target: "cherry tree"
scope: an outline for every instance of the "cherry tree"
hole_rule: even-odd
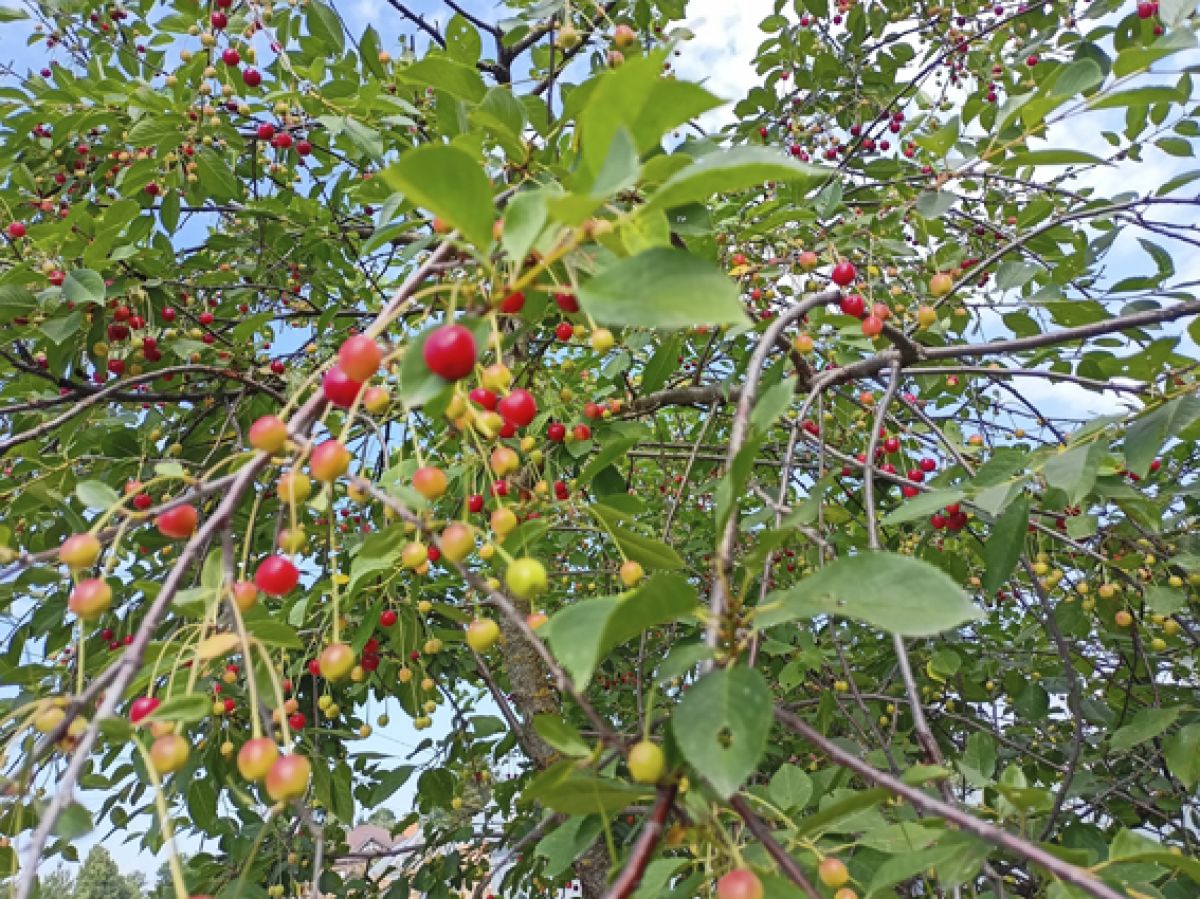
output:
[[[742,97],[721,96],[678,71],[704,22],[680,0],[385,4],[364,30],[351,4],[321,0],[33,1],[0,11],[6,34],[28,38],[46,67],[3,73],[0,395],[0,592],[6,612],[0,863],[20,899],[90,830],[126,832],[166,859],[177,896],[518,896],[834,897],[1191,897],[1200,889],[1197,496],[1197,136],[1194,1],[779,0],[757,27],[756,82]],[[420,841],[349,859],[345,834],[407,789],[416,797],[390,827],[420,826]]]

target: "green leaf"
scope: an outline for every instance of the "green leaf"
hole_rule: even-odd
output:
[[[695,590],[682,576],[660,573],[649,577],[641,587],[622,595],[585,599],[558,611],[541,629],[555,655],[580,688],[585,687],[599,662],[614,648],[653,627],[671,622],[694,610],[697,602]]]
[[[77,484],[75,490],[75,495],[86,509],[106,510],[117,504],[120,500],[118,493],[112,488],[102,482],[88,479]]]
[[[293,628],[285,623],[270,617],[255,618],[247,617],[245,624],[247,631],[264,644],[268,646],[290,649],[303,649],[303,644]]]
[[[203,149],[196,154],[195,158],[200,184],[208,195],[219,201],[238,199],[242,194],[241,184],[233,172],[222,158],[213,150]]]
[[[754,406],[751,416],[751,430],[763,435],[772,428],[795,398],[796,377],[792,376],[778,382],[760,394]]]
[[[83,316],[80,310],[76,309],[63,317],[51,319],[40,325],[40,329],[54,344],[59,345],[79,332],[83,324]]]
[[[201,721],[210,714],[212,707],[212,699],[204,694],[188,693],[171,697],[163,701],[155,711],[144,720],[151,721],[172,721],[190,723]]]
[[[672,329],[706,325],[743,324],[747,321],[736,286],[725,274],[711,264],[680,250],[655,248],[618,262],[602,271],[579,289],[579,299],[584,310],[602,325]]]
[[[23,20],[29,18],[28,13],[24,10],[7,7],[0,7],[0,22],[9,22]]]
[[[996,167],[1003,170],[1027,167],[1069,165],[1103,165],[1107,164],[1103,159],[1092,154],[1077,150],[1059,149],[1042,150],[1022,152],[999,162]]]
[[[907,636],[926,636],[952,629],[982,616],[955,581],[938,568],[908,556],[878,552],[840,558],[790,589],[769,594],[759,614],[761,627],[769,627],[785,621],[822,615],[836,615],[861,621],[889,632]]]
[[[611,510],[601,504],[591,506],[591,510],[604,524],[606,530],[618,545],[625,556],[651,569],[676,570],[684,566],[684,560],[672,547],[658,540],[646,537],[621,527],[615,523],[617,518]]]
[[[1167,587],[1152,586],[1146,588],[1144,596],[1147,605],[1152,612],[1161,615],[1172,615],[1186,607],[1188,601],[1187,596],[1183,591]]]
[[[1069,503],[1077,503],[1091,491],[1096,479],[1098,467],[1104,448],[1100,441],[1093,441],[1085,444],[1081,444],[1049,457],[1041,469],[1047,483],[1050,487],[1061,490],[1067,495]]]
[[[33,293],[26,288],[16,285],[9,284],[0,286],[0,313],[6,317],[27,315],[37,307],[37,302]]]
[[[1126,751],[1161,734],[1175,722],[1181,710],[1177,708],[1146,708],[1139,711],[1130,722],[1113,733],[1110,742],[1111,748],[1115,751]]]
[[[1123,447],[1127,469],[1141,477],[1145,477],[1153,460],[1167,439],[1178,434],[1193,422],[1200,418],[1200,397],[1185,395],[1168,402],[1141,417],[1127,428]]]
[[[915,520],[927,518],[934,513],[939,512],[947,506],[961,501],[965,494],[962,490],[956,488],[933,490],[901,501],[900,505],[882,518],[881,525],[890,526]]]
[[[186,795],[188,812],[192,820],[202,829],[206,830],[217,822],[217,792],[211,780],[204,778],[196,778],[189,784]]]
[[[523,262],[547,222],[548,214],[546,202],[549,194],[545,191],[536,190],[518,193],[509,202],[504,210],[501,244],[510,261],[517,263]]]
[[[581,757],[589,755],[591,750],[576,728],[556,714],[539,714],[534,717],[533,726],[538,735],[553,748],[566,755]]]
[[[62,286],[63,295],[67,300],[76,304],[102,304],[106,297],[106,290],[104,279],[97,273],[89,269],[75,269],[68,274]]]
[[[576,760],[571,759],[555,764],[537,776],[524,791],[521,801],[525,803],[538,802],[560,813],[571,815],[591,815],[615,812],[648,796],[649,790],[619,781],[598,777],[578,769]]]
[[[648,208],[670,208],[705,200],[717,193],[732,193],[761,185],[768,181],[785,182],[815,183],[823,179],[830,173],[819,167],[794,161],[774,151],[759,147],[742,147],[706,154],[692,164],[673,175],[647,199]]]
[[[564,823],[547,834],[535,847],[534,854],[547,859],[546,874],[551,877],[556,877],[565,872],[575,860],[594,842],[600,831],[600,819],[594,816],[571,817]]]
[[[768,795],[772,802],[784,810],[801,808],[806,805],[813,792],[812,780],[802,769],[795,765],[788,763],[781,766],[772,777],[768,786]]]
[[[1172,774],[1182,782],[1189,790],[1194,788],[1200,780],[1200,722],[1185,726],[1164,740],[1163,745],[1164,756],[1168,767]]]
[[[461,15],[455,13],[446,24],[444,29],[447,51],[454,60],[469,65],[473,65],[480,60],[483,44],[481,36],[474,26],[465,18]]]
[[[772,699],[767,682],[758,670],[743,667],[714,670],[687,690],[672,716],[671,727],[677,745],[687,762],[708,781],[722,799],[733,795],[756,768],[765,751],[772,720]]]
[[[491,244],[494,213],[491,185],[480,164],[463,150],[447,145],[426,145],[404,153],[398,162],[384,170],[381,175],[385,183],[395,190],[401,191],[413,203],[431,211],[463,234],[466,239],[481,249]]]
[[[90,832],[94,826],[92,815],[90,811],[78,802],[71,802],[62,811],[54,825],[53,832],[55,836],[67,840],[74,840]]]
[[[918,198],[915,205],[916,211],[925,218],[934,219],[939,218],[951,209],[958,199],[956,195],[950,192],[936,191],[928,191],[921,194]]]
[[[321,0],[309,0],[307,7],[307,20],[310,32],[323,44],[333,50],[335,55],[339,55],[345,50],[345,38],[341,22],[334,9]]]
[[[402,81],[436,88],[468,102],[477,103],[483,99],[487,90],[481,75],[474,66],[460,63],[446,57],[429,56],[405,68],[398,70],[395,77]]]
[[[984,594],[990,596],[997,592],[1014,570],[1023,551],[1028,527],[1029,509],[1028,500],[1023,497],[1010,505],[995,523],[984,547],[983,556],[986,567],[983,583]]]
[[[1050,97],[1064,98],[1071,97],[1089,90],[1104,82],[1104,75],[1099,66],[1093,59],[1078,59],[1061,69],[1049,93]]]

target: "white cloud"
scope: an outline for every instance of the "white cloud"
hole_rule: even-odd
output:
[[[684,24],[696,37],[681,44],[682,56],[675,61],[680,78],[702,82],[714,94],[731,103],[741,100],[750,89],[762,81],[752,65],[756,52],[765,36],[758,28],[758,23],[774,12],[774,0],[741,0],[735,4],[723,0],[692,0],[688,7],[689,16]],[[717,123],[727,123],[731,117],[728,105],[714,118]]]

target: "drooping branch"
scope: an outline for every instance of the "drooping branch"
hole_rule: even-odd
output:
[[[1078,888],[1096,899],[1126,899],[1089,871],[1061,859],[1022,837],[980,819],[966,811],[928,794],[873,766],[825,736],[797,715],[777,707],[774,711],[775,719],[808,741],[838,765],[855,773],[868,782],[884,787],[907,801],[916,808],[937,816],[960,829],[1043,868],[1059,879]]]
[[[678,790],[678,785],[674,783],[659,787],[656,801],[645,821],[623,869],[604,895],[604,899],[628,899],[640,884],[650,860],[662,836],[665,824]]]

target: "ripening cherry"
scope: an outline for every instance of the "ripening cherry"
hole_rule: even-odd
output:
[[[874,314],[864,317],[861,323],[861,330],[864,336],[873,339],[883,332],[883,320]]]
[[[299,570],[291,561],[281,555],[272,555],[263,560],[259,565],[255,573],[254,580],[255,584],[260,590],[268,595],[278,597],[286,594],[296,587],[299,581]]]
[[[245,779],[252,782],[257,782],[265,778],[279,757],[278,749],[274,741],[268,737],[258,737],[247,741],[242,746],[237,755],[237,762],[238,770]]]
[[[446,475],[441,469],[431,466],[423,466],[415,471],[412,478],[414,489],[429,501],[434,501],[443,496],[448,488],[448,479]]]
[[[194,506],[183,504],[170,509],[163,512],[155,518],[155,524],[160,533],[171,539],[186,539],[194,533],[198,522],[198,513]]]
[[[286,472],[278,479],[276,487],[277,495],[282,502],[289,504],[295,504],[304,502],[311,496],[312,486],[310,478],[302,472],[293,470]]]
[[[378,386],[371,386],[364,391],[362,399],[362,405],[365,410],[372,414],[379,414],[385,411],[390,404],[390,393],[385,388]]]
[[[71,535],[59,548],[59,560],[73,570],[77,571],[91,566],[99,556],[102,548],[100,541],[94,534],[87,532]]]
[[[302,797],[307,791],[311,775],[311,765],[307,758],[298,754],[281,755],[274,763],[266,776],[266,790],[271,799],[277,802],[288,801]]]
[[[266,452],[275,453],[283,449],[286,444],[288,437],[287,425],[282,419],[274,415],[267,415],[259,418],[251,426],[248,433],[249,444],[255,449]]]
[[[594,420],[599,418],[603,415],[603,410],[601,406],[593,402],[587,402],[583,409],[583,414],[585,418]]]
[[[342,408],[350,408],[364,388],[364,384],[352,378],[342,369],[338,366],[334,366],[324,376],[322,382],[322,389],[325,397],[335,406]]]
[[[335,480],[347,471],[351,460],[351,455],[348,449],[337,439],[331,439],[323,442],[314,448],[310,461],[310,471],[317,480],[328,483]]]
[[[642,740],[630,747],[627,764],[631,777],[635,782],[643,784],[655,784],[661,779],[666,766],[665,755],[661,747],[649,740]]]
[[[849,871],[844,863],[839,859],[832,857],[825,857],[818,866],[818,875],[823,884],[832,888],[838,888],[844,886],[850,879]]]
[[[452,522],[442,532],[438,541],[442,552],[447,559],[452,562],[460,562],[467,557],[474,548],[475,543],[471,528],[460,522]]]
[[[624,586],[628,588],[636,587],[642,580],[645,574],[643,566],[635,560],[627,560],[621,566],[619,570],[619,578]]]
[[[164,734],[153,741],[150,748],[150,758],[154,769],[159,775],[163,775],[175,772],[181,769],[186,763],[190,754],[190,748],[186,740],[178,734]]]
[[[468,329],[460,325],[452,324],[438,327],[428,336],[423,349],[423,358],[429,370],[442,378],[452,381],[460,380],[470,374],[474,367],[477,354],[475,339]]]
[[[238,581],[233,585],[232,592],[234,601],[238,608],[242,612],[247,612],[256,605],[258,596],[258,590],[254,583],[247,581]]]
[[[67,601],[67,607],[86,622],[95,621],[113,605],[113,588],[108,586],[108,582],[96,577],[89,577],[75,585],[70,597]]]
[[[572,436],[577,441],[583,441],[591,438],[591,430],[589,426],[581,423],[576,425],[572,430]]]
[[[935,297],[941,297],[950,293],[953,288],[953,279],[948,273],[940,272],[931,277],[928,285],[930,294]]]
[[[938,314],[935,308],[931,306],[922,304],[918,307],[916,316],[919,329],[926,329],[932,326],[938,320]]]
[[[489,466],[497,477],[501,478],[518,470],[520,466],[520,459],[517,453],[509,447],[503,446],[498,446],[491,453],[489,459]]]
[[[851,263],[847,261],[841,261],[834,266],[831,275],[831,280],[837,285],[841,287],[847,286],[854,282],[857,274],[855,266]]]
[[[761,881],[751,870],[742,868],[730,871],[718,880],[716,888],[717,899],[763,899],[764,891]]]
[[[514,560],[507,568],[505,574],[505,582],[510,591],[517,597],[521,599],[530,599],[544,592],[548,587],[548,577],[545,567],[535,559],[526,557]]]
[[[477,653],[485,653],[499,640],[500,634],[499,626],[494,620],[487,618],[477,618],[470,622],[466,630],[466,642]]]
[[[338,681],[347,676],[356,663],[355,653],[351,647],[343,643],[332,643],[323,650],[319,659],[319,669],[322,676],[331,681]]]
[[[143,696],[134,700],[131,704],[129,714],[129,719],[131,723],[138,724],[154,712],[160,706],[160,701],[157,697]]]
[[[517,388],[512,391],[499,402],[497,409],[504,419],[517,427],[525,427],[533,420],[537,413],[537,404],[532,394],[521,388]]]
[[[348,338],[340,347],[338,355],[338,365],[352,380],[364,382],[371,378],[379,369],[383,356],[382,352],[376,341],[365,335],[360,334]]]

